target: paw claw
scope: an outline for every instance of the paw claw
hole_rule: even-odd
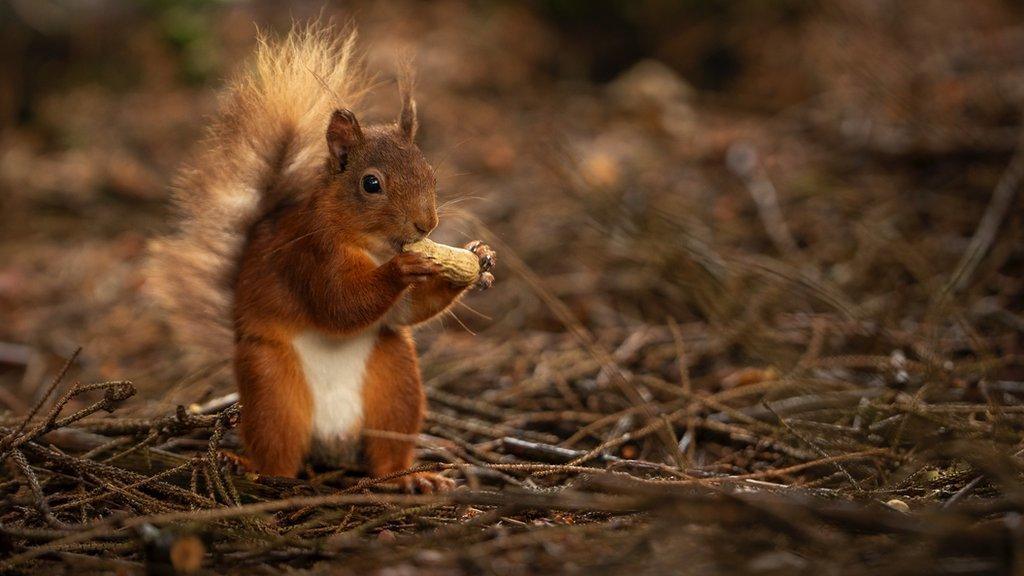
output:
[[[494,267],[495,263],[495,259],[493,254],[485,254],[480,260],[481,269],[486,272]]]
[[[217,451],[217,459],[219,464],[230,473],[234,475],[241,476],[255,472],[255,468],[249,459],[234,452],[222,449]]]
[[[475,254],[478,258],[480,269],[480,276],[474,284],[474,288],[478,290],[485,290],[491,287],[494,281],[494,277],[490,272],[495,266],[497,261],[495,252],[486,244],[482,241],[476,240],[466,245],[465,248]]]
[[[474,253],[478,258],[480,266],[482,272],[487,272],[495,266],[496,262],[496,254],[488,245],[481,241],[477,240],[469,243],[464,247],[468,250]]]
[[[494,281],[494,276],[489,272],[483,272],[474,284],[474,288],[478,290],[485,290],[489,288],[493,285]]]

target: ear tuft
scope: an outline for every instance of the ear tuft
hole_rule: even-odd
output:
[[[326,133],[328,148],[336,166],[341,172],[346,168],[348,154],[351,149],[361,144],[363,140],[361,129],[354,113],[347,109],[336,109],[332,114]]]
[[[417,112],[415,99],[413,97],[414,76],[411,59],[405,59],[400,67],[398,81],[400,94],[402,101],[402,109],[398,120],[399,129],[403,137],[409,142],[413,142],[418,128]]]

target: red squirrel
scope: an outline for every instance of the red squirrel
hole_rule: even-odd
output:
[[[417,115],[410,81],[399,81],[402,109],[396,122],[363,127],[349,109],[370,86],[350,34],[338,39],[330,28],[315,25],[293,31],[279,43],[260,42],[253,65],[226,90],[221,106],[196,157],[181,172],[174,195],[181,216],[176,233],[153,243],[150,283],[154,294],[170,313],[177,336],[215,356],[232,356],[242,413],[240,429],[248,465],[261,474],[295,477],[309,460],[330,464],[349,460],[353,447],[358,447],[370,474],[377,477],[395,474],[413,465],[414,439],[423,421],[426,405],[411,328],[443,313],[468,289],[441,276],[438,265],[401,247],[424,237],[438,225],[435,173],[416,145]],[[422,471],[393,480],[408,490],[431,491],[450,488],[450,479]],[[494,253],[480,241],[466,246],[479,257],[481,273],[475,285],[485,289],[493,280]]]

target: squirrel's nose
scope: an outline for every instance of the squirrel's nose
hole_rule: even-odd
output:
[[[429,217],[422,218],[414,222],[415,229],[425,236],[437,226],[438,220],[436,215],[431,214]]]

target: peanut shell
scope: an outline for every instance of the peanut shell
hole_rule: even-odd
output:
[[[437,243],[429,239],[425,238],[416,242],[408,244],[404,247],[404,251],[417,253],[438,264],[443,267],[442,275],[454,283],[462,285],[470,285],[479,278],[480,272],[479,260],[476,254],[468,250]]]

